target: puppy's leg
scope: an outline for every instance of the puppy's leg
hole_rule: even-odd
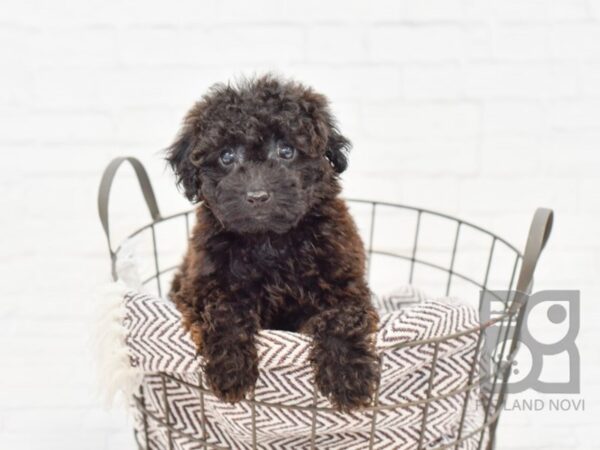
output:
[[[303,331],[313,336],[313,341],[310,358],[315,371],[315,381],[322,394],[328,397],[334,406],[341,411],[347,411],[369,405],[379,376],[378,367],[378,358],[375,352],[373,331],[376,331],[378,318],[377,314],[370,304],[363,305],[340,305],[324,310],[311,318],[302,326]]]
[[[205,358],[205,370],[208,383],[215,394],[222,399],[231,402],[239,401],[254,385],[258,374],[256,353],[254,338],[259,323],[251,303],[235,295],[230,287],[221,282],[218,277],[213,276],[206,270],[207,264],[195,251],[194,247],[190,246],[186,257],[173,281],[170,296],[181,313],[184,328],[189,332],[198,352]]]
[[[258,374],[258,358],[255,345],[255,337],[259,324],[258,318],[247,305],[229,300],[222,297],[216,302],[214,296],[206,306],[203,314],[202,335],[202,354],[205,359],[205,372],[209,386],[215,394],[222,400],[233,403],[243,399],[248,391],[253,390]]]

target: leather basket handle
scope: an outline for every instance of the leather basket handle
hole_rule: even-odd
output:
[[[100,184],[98,194],[98,211],[100,220],[106,237],[111,258],[113,280],[117,279],[115,268],[115,264],[116,254],[111,243],[109,221],[109,201],[112,184],[117,171],[124,162],[128,162],[133,167],[147,206],[153,221],[161,219],[161,217],[154,192],[147,172],[142,163],[136,157],[117,157],[110,162],[104,171]]]
[[[529,294],[532,286],[533,277],[540,255],[547,243],[551,233],[553,224],[553,210],[545,208],[538,208],[535,213],[531,223],[528,237],[523,256],[521,268],[516,288],[519,293]]]

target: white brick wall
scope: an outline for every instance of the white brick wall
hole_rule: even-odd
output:
[[[285,0],[180,2],[141,1],[9,0],[3,3],[0,25],[0,228],[3,238],[0,250],[0,449],[133,449],[128,420],[119,411],[105,412],[94,393],[92,361],[87,344],[92,292],[108,279],[108,258],[96,213],[95,196],[101,170],[112,157],[130,153],[143,159],[151,172],[163,211],[174,213],[187,205],[175,191],[158,150],[169,144],[186,109],[213,82],[271,69],[309,83],[330,96],[344,131],[355,143],[350,169],[344,177],[348,196],[372,197],[435,208],[477,222],[522,245],[533,209],[540,205],[556,209],[555,231],[538,272],[537,289],[569,288],[582,290],[582,327],[579,340],[582,362],[582,396],[586,402],[585,413],[505,412],[501,419],[499,449],[587,449],[599,447],[591,428],[600,418],[600,361],[596,344],[600,317],[600,107],[600,3],[596,0],[347,0],[335,2]],[[135,185],[125,169],[114,189],[114,226],[121,235],[148,220]]]

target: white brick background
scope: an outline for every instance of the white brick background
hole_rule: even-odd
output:
[[[109,260],[96,213],[95,197],[101,171],[113,156],[128,154],[139,156],[149,168],[164,213],[178,211],[188,206],[175,191],[159,152],[172,140],[184,111],[214,82],[271,69],[309,83],[330,96],[344,131],[355,143],[349,171],[344,176],[346,195],[416,204],[464,217],[523,245],[532,211],[539,205],[556,209],[554,234],[539,267],[536,289],[582,289],[582,327],[578,340],[582,362],[582,391],[586,412],[505,412],[500,423],[499,449],[600,449],[592,431],[600,420],[600,331],[600,131],[600,2],[596,0],[342,0],[336,2],[273,0],[238,1],[76,0],[4,0],[0,20],[0,232],[0,448],[18,450],[43,449],[133,449],[127,418],[119,411],[105,412],[95,394],[92,361],[87,344],[92,293],[108,279]],[[125,168],[115,186],[112,210],[116,228],[124,234],[148,220],[130,173]]]

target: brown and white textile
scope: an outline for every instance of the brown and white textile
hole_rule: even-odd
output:
[[[258,449],[369,449],[373,430],[372,449],[417,449],[424,412],[427,408],[422,448],[437,448],[457,438],[466,393],[459,389],[467,386],[478,335],[473,333],[440,342],[432,383],[430,381],[434,348],[432,344],[407,345],[418,341],[450,335],[475,328],[479,325],[477,311],[466,305],[442,299],[430,300],[421,292],[411,287],[407,287],[384,299],[376,300],[382,318],[376,342],[383,359],[378,403],[383,409],[343,414],[319,409],[315,412],[307,407],[330,408],[329,402],[314,389],[312,369],[307,359],[310,342],[307,336],[296,333],[271,330],[260,331],[257,341],[260,373],[254,393],[256,404],[244,402],[232,405],[221,402],[211,394],[202,394],[193,386],[206,385],[201,378],[202,361],[196,354],[193,343],[181,327],[180,314],[172,303],[150,295],[129,291],[121,298],[125,313],[122,322],[130,367],[143,375],[142,388],[145,409],[149,412],[145,421],[136,411],[136,430],[139,441],[144,443],[144,427],[147,427],[152,449],[169,450],[169,438],[175,450],[213,448],[252,449],[254,440]],[[470,396],[461,436],[467,436],[482,424],[484,418],[474,389]],[[479,441],[479,432],[461,442],[460,449],[475,449]],[[423,407],[429,388],[431,397],[442,397]],[[171,431],[157,422],[156,418],[169,423]],[[194,439],[206,439],[206,447]],[[314,427],[314,443],[310,438]],[[390,407],[396,403],[407,406]],[[446,395],[458,390],[458,394]]]

